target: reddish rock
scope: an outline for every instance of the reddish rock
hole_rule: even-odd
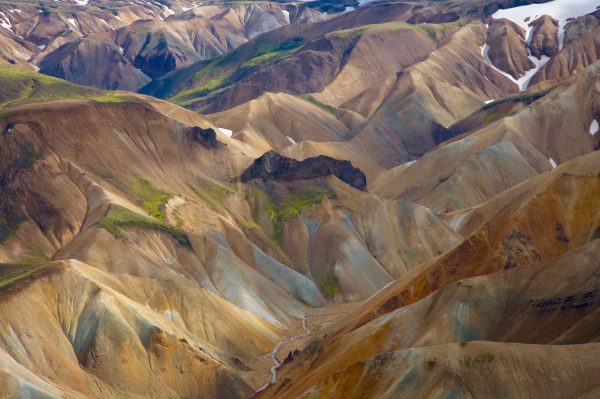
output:
[[[586,33],[563,47],[560,52],[549,60],[533,77],[531,81],[532,85],[548,80],[559,80],[579,72],[598,60],[600,55],[600,26],[594,30]]]
[[[529,43],[529,48],[532,55],[539,59],[544,55],[549,57],[553,56],[559,52],[558,21],[547,15],[545,15],[528,24],[532,28],[531,39]]]
[[[589,32],[600,26],[600,19],[593,15],[585,15],[567,23],[564,30],[564,44],[565,46],[569,44],[580,37]]]
[[[492,20],[489,26],[487,41],[489,47],[488,56],[493,65],[505,72],[509,74],[516,79],[520,77],[527,71],[531,69],[535,66],[529,58],[525,40],[525,30],[513,22],[507,19]]]

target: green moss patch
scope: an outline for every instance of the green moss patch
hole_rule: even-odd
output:
[[[500,119],[506,116],[506,114],[497,112],[492,112],[488,114],[487,114],[484,120],[484,125],[485,125]]]
[[[481,108],[484,110],[486,110],[504,103],[509,102],[523,102],[528,105],[542,98],[552,91],[552,88],[548,88],[537,92],[531,92],[517,95],[493,101],[493,102],[486,104]]]
[[[273,240],[281,246],[283,243],[283,225],[285,221],[301,214],[303,210],[314,205],[320,204],[325,198],[332,198],[336,195],[331,191],[326,189],[316,188],[314,189],[302,190],[291,194],[286,198],[270,201],[268,205],[268,214],[273,223]]]
[[[330,190],[322,188],[317,188],[301,190],[291,193],[283,198],[274,198],[264,191],[254,187],[246,186],[244,193],[244,199],[249,203],[252,214],[252,220],[247,219],[241,222],[244,227],[251,228],[262,228],[272,241],[276,243],[279,247],[283,247],[283,237],[284,223],[289,220],[301,214],[304,210],[320,203],[327,198],[335,198],[335,193]]]
[[[123,228],[132,227],[139,228],[162,231],[170,235],[174,238],[182,245],[191,249],[191,244],[185,232],[179,228],[142,216],[119,205],[111,204],[106,214],[100,222],[99,226],[107,231],[117,239],[124,239],[125,237],[122,231]]]
[[[185,106],[199,101],[204,98],[218,93],[229,87],[243,77],[251,70],[267,62],[284,58],[294,53],[304,45],[305,41],[300,38],[293,38],[280,43],[268,42],[261,42],[247,56],[244,52],[246,47],[241,47],[225,55],[213,58],[206,63],[200,71],[196,72],[193,79],[198,85],[188,90],[182,91],[169,99],[177,104]]]
[[[494,354],[490,352],[485,352],[473,358],[469,356],[465,356],[461,362],[464,367],[469,368],[472,366],[474,366],[493,362],[495,358]]]
[[[135,102],[139,101],[136,97],[117,93],[103,92],[99,90],[82,86],[76,85],[61,79],[42,74],[26,68],[12,65],[0,65],[0,108],[35,103],[41,103],[72,99],[88,99],[103,103],[122,103]]]
[[[491,363],[495,358],[494,354],[490,352],[486,352],[479,355],[475,358],[475,362],[482,363]]]
[[[118,93],[106,93],[106,94],[94,96],[90,98],[92,100],[96,102],[103,103],[118,104],[131,103],[135,103],[140,102],[140,99],[134,96],[130,95],[126,95]]]
[[[331,106],[321,102],[311,95],[304,95],[300,97],[300,98],[316,106],[329,113],[335,116],[336,110],[335,108]]]
[[[294,52],[305,44],[305,41],[301,38],[291,38],[293,39],[286,40],[280,43],[264,42],[259,43],[248,60],[243,63],[240,67],[240,69],[250,69],[266,61],[276,58],[282,58]]]
[[[288,197],[280,200],[274,203],[273,211],[276,216],[282,219],[289,219],[300,214],[304,209],[316,204],[320,203],[327,198],[333,198],[335,195],[331,190],[316,188],[314,189],[303,190],[293,193]]]
[[[191,187],[197,197],[202,201],[212,207],[224,207],[224,200],[229,196],[235,194],[234,190],[224,184],[219,183],[215,181],[204,178],[198,178],[196,187]]]
[[[26,277],[31,275],[36,272],[43,269],[48,266],[51,262],[46,261],[44,262],[20,263],[18,264],[0,264],[0,289],[4,288]]]
[[[72,84],[63,80],[38,73],[22,67],[0,65],[0,106],[2,107],[33,103],[47,102],[67,99],[82,98],[99,94],[98,90]]]
[[[341,288],[340,284],[338,280],[335,276],[336,275],[331,276],[321,283],[321,288],[325,294],[328,298],[332,299],[340,292]]]
[[[138,199],[139,204],[150,214],[161,221],[165,220],[164,210],[165,206],[169,199],[175,195],[173,194],[156,188],[148,181],[140,177],[136,177],[136,179],[130,186],[131,191]]]

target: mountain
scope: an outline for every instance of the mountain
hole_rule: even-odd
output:
[[[366,299],[409,265],[436,255],[431,246],[446,250],[459,241],[454,233],[440,243],[432,231],[449,231],[435,215],[408,201],[389,203],[355,189],[332,177],[296,182],[232,183],[251,163],[252,148],[221,133],[207,121],[188,111],[150,98],[121,92],[109,93],[93,90],[10,66],[1,71],[12,90],[3,93],[2,140],[2,191],[1,258],[3,263],[3,293],[20,301],[45,304],[43,309],[55,309],[61,313],[30,314],[27,318],[5,319],[6,337],[31,335],[34,347],[49,339],[60,340],[51,351],[30,349],[17,355],[15,347],[3,347],[6,355],[27,366],[17,374],[13,368],[6,378],[16,396],[25,381],[40,392],[110,392],[112,396],[186,394],[195,390],[200,377],[215,386],[204,390],[206,396],[221,395],[245,396],[265,380],[265,360],[258,355],[273,346],[291,320],[300,319],[308,307],[321,307],[328,302]],[[352,218],[365,218],[371,227],[394,231],[411,239],[394,242],[372,253],[370,241],[386,239],[375,232],[358,232],[343,209],[352,209]],[[201,327],[212,318],[206,313],[207,305],[217,314],[228,315],[244,325],[243,342],[238,328],[230,329],[232,336],[222,335],[231,323],[222,317],[223,326]],[[80,292],[81,283],[89,288],[89,294],[77,294],[77,304],[65,297],[43,294],[49,290]],[[410,255],[401,263],[393,259],[392,253],[414,241]],[[335,253],[322,246],[327,241],[347,242]],[[164,375],[153,375],[153,355],[165,369]],[[416,220],[427,218],[432,230],[421,230]],[[177,304],[166,298],[187,291]],[[49,387],[40,381],[51,377],[60,382]],[[174,369],[161,362],[172,356]],[[356,208],[358,198],[371,206]],[[389,211],[403,219],[388,219]],[[371,214],[372,204],[382,211]],[[107,355],[119,351],[119,358]],[[53,366],[43,366],[53,359]]]
[[[317,18],[318,14],[305,7],[279,5],[271,3],[258,4],[250,3],[235,3],[192,8],[182,13],[163,19],[140,20],[119,29],[113,30],[108,35],[104,34],[89,35],[75,42],[66,43],[47,55],[39,64],[42,72],[78,83],[105,89],[119,89],[138,90],[152,79],[206,58],[210,58],[232,50],[258,34],[274,29],[287,24]],[[117,76],[103,76],[98,72],[112,73]],[[118,72],[125,67],[129,72]],[[104,49],[108,49],[109,54],[103,54]],[[109,61],[105,66],[99,63]],[[137,75],[133,79],[128,75]]]
[[[597,5],[588,0],[451,0],[407,2],[317,0],[308,2],[50,1],[16,0],[0,5],[0,393],[9,398],[363,398],[592,398],[598,396],[600,259],[600,66],[595,43],[600,19]]]
[[[1,37],[8,42],[0,46],[0,55],[8,62],[39,67],[43,73],[103,89],[116,89],[137,90],[153,79],[181,67],[228,52],[255,36],[288,24],[322,19],[322,14],[308,7],[274,3],[218,3],[202,5],[184,2],[66,2],[42,2],[39,6],[25,1],[14,6],[0,7],[2,22]]]

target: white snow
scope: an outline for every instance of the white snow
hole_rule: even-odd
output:
[[[119,47],[120,54],[124,54],[124,48],[123,47]]]
[[[162,16],[167,17],[175,14],[175,11],[174,11],[168,7],[163,5],[160,6],[163,8]]]
[[[527,44],[531,39],[532,28],[529,24],[538,18],[544,15],[548,15],[555,19],[559,22],[559,47],[562,48],[564,37],[564,27],[570,18],[575,18],[595,11],[598,5],[598,0],[554,0],[549,2],[540,4],[534,4],[506,9],[499,10],[492,15],[492,18],[497,19],[505,18],[512,21],[524,29],[526,32]],[[550,57],[542,56],[540,60],[530,55],[530,58],[535,65],[535,67],[526,72],[525,75],[516,80],[512,76],[495,68],[517,84],[521,90],[527,88],[531,79],[548,61]],[[487,62],[493,66],[487,56],[487,44],[483,50],[484,56]]]
[[[489,45],[485,44],[481,49],[485,61],[497,71],[516,83],[521,91],[527,88],[531,79],[545,64],[549,59],[549,57],[543,55],[539,61],[536,57],[531,56],[529,57],[535,65],[535,67],[531,69],[518,79],[514,79],[511,75],[501,70],[494,65],[491,61],[488,55]]]
[[[495,101],[495,99],[491,99],[486,101],[485,100],[485,104],[487,104],[491,103]]]
[[[600,125],[598,121],[597,120],[593,120],[590,126],[589,131],[590,135],[595,135],[600,129]]]
[[[557,166],[557,165],[553,158],[549,158],[549,162],[552,167],[552,168],[556,168]]]
[[[23,12],[19,9],[13,9],[9,10],[9,11],[14,14],[16,13],[20,14]]]
[[[89,1],[90,0],[75,0],[75,1],[78,5],[83,6],[88,5]]]
[[[0,12],[0,18],[1,16],[0,22],[0,26],[1,26],[7,29],[11,30],[12,26],[12,25],[10,21],[6,15],[2,12]]]
[[[282,12],[284,15],[287,23],[289,24],[290,22],[290,15],[289,11],[286,10],[282,10]]]
[[[296,141],[292,138],[288,136],[286,136],[287,138],[291,143],[292,144],[296,144]]]
[[[46,45],[41,45],[37,46],[39,49],[44,50],[46,47]]]
[[[219,131],[223,134],[228,137],[232,137],[233,131],[228,129],[222,128],[218,128]]]
[[[73,18],[68,18],[67,21],[73,26],[78,29],[79,29],[78,24],[77,26],[77,21]]]
[[[506,18],[514,22],[526,30],[528,39],[531,28],[527,24],[544,15],[548,15],[555,19],[559,22],[559,40],[561,48],[564,37],[564,27],[570,18],[574,18],[594,12],[599,4],[598,0],[555,0],[545,3],[533,4],[501,10],[499,10],[491,16],[495,19]]]

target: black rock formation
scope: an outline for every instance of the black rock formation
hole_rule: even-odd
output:
[[[200,144],[207,148],[218,148],[219,144],[216,138],[216,134],[214,129],[210,128],[204,129],[195,125],[194,127],[186,128],[185,133],[188,139],[192,141]]]
[[[354,167],[350,161],[344,160],[339,160],[326,156],[319,156],[310,158],[300,161],[283,156],[273,151],[270,151],[257,158],[249,168],[245,170],[241,176],[241,182],[247,182],[254,179],[261,179],[265,181],[291,181],[311,179],[333,175],[353,187],[366,192],[367,183],[365,174],[359,169]]]

